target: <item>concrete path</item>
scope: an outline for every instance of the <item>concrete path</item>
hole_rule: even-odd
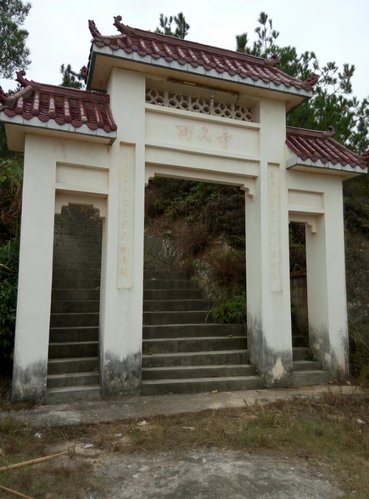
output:
[[[264,404],[279,400],[285,400],[297,397],[305,397],[318,396],[325,392],[333,392],[352,393],[357,389],[351,386],[326,385],[302,388],[253,390],[229,392],[205,393],[182,395],[144,396],[135,396],[116,399],[88,402],[77,402],[65,404],[36,406],[26,410],[19,410],[13,409],[5,411],[0,411],[0,420],[9,417],[15,420],[39,427],[46,425],[51,426],[61,426],[81,424],[90,424],[138,418],[146,418],[157,415],[170,415],[191,412],[198,412],[208,409],[214,409],[244,407],[245,405]]]

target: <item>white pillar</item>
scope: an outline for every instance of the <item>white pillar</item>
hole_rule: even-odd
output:
[[[108,209],[103,238],[103,259],[102,264],[100,337],[102,385],[104,395],[134,392],[139,389],[141,381],[142,323],[143,278],[143,257],[145,162],[145,78],[140,74],[113,68],[108,90],[111,100],[111,105],[118,128],[118,137],[111,149],[111,168],[109,174],[109,186]]]
[[[256,184],[255,194],[254,198],[246,197],[246,243],[248,344],[251,360],[268,385],[287,385],[291,383],[292,363],[292,346],[290,304],[289,259],[288,214],[286,174],[284,161],[285,127],[285,108],[282,103],[263,101],[260,106],[260,171]]]
[[[55,178],[55,165],[54,156],[51,146],[41,137],[26,135],[25,142],[25,154],[23,186],[21,230],[17,308],[12,395],[14,400],[31,400],[42,401],[46,392],[49,332],[51,297],[55,196],[54,192]]]
[[[308,308],[310,347],[317,359],[321,361],[323,368],[330,370],[333,376],[345,376],[348,372],[348,339],[347,316],[345,272],[344,239],[342,184],[341,177],[331,178],[324,191],[324,210],[325,214],[316,218],[316,233],[312,233],[307,227],[306,234],[307,276]]]

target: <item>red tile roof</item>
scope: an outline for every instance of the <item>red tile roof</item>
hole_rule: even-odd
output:
[[[83,133],[102,131],[108,134],[115,132],[117,128],[109,106],[109,96],[104,94],[76,89],[39,83],[25,79],[25,71],[20,71],[17,75],[17,80],[22,85],[23,89],[11,96],[6,95],[0,90],[0,111],[10,118],[22,117],[26,121],[36,118],[42,123],[53,122],[57,125],[61,126],[69,124],[77,131],[81,131],[84,124],[87,128]]]
[[[354,168],[359,167],[364,170],[368,167],[366,155],[361,156],[353,152],[346,147],[336,141],[332,138],[334,134],[334,128],[331,126],[327,132],[291,127],[287,127],[287,136],[286,143],[290,150],[303,162],[321,163],[324,165],[328,163],[345,167],[350,167]]]
[[[199,67],[204,69],[205,73],[213,70],[220,75],[225,73],[232,77],[238,76],[243,80],[251,79],[254,83],[262,86],[274,84],[282,91],[305,91],[308,96],[313,86],[317,81],[317,75],[312,75],[308,80],[303,81],[288,75],[275,67],[276,62],[275,58],[268,60],[251,55],[214,47],[186,40],[129,27],[121,23],[121,16],[116,16],[114,24],[121,34],[116,36],[103,36],[96,27],[94,21],[89,20],[89,28],[93,38],[93,45],[99,48],[107,47],[114,51],[122,51],[128,54],[135,53],[142,57],[151,56],[151,64],[155,65],[155,61],[159,60],[169,67],[173,61],[178,63],[185,71],[187,66],[189,71]]]

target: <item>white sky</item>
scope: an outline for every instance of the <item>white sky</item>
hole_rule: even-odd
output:
[[[101,33],[107,35],[117,34],[116,28],[112,24],[114,15],[121,15],[124,24],[143,29],[154,30],[158,24],[159,14],[174,15],[182,11],[191,27],[187,39],[229,49],[235,49],[235,35],[247,31],[252,41],[259,13],[264,10],[273,20],[274,28],[280,32],[279,44],[296,46],[299,53],[306,50],[314,50],[321,64],[334,60],[340,65],[346,62],[355,64],[354,94],[361,98],[369,95],[369,69],[368,58],[369,34],[368,26],[369,10],[369,0],[249,0],[155,0],[31,0],[32,7],[24,27],[29,31],[28,46],[31,51],[32,63],[27,72],[27,78],[46,83],[61,84],[60,67],[61,63],[70,63],[76,72],[87,63],[91,38],[88,28],[88,19],[93,19]],[[0,79],[3,89],[14,88],[14,84]]]

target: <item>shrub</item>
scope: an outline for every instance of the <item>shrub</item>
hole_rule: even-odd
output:
[[[200,254],[206,246],[208,239],[208,233],[205,226],[200,223],[193,225],[188,224],[178,224],[175,233],[175,246],[177,255],[182,259],[192,259]]]
[[[245,252],[241,250],[237,250],[232,248],[219,248],[210,253],[207,258],[207,262],[211,270],[212,276],[220,287],[227,289],[231,292],[236,293],[240,292],[245,289],[246,276],[245,265],[246,267],[245,256]]]
[[[361,324],[361,327],[353,326],[350,329],[350,360],[351,374],[358,379],[359,383],[365,387],[369,387],[369,332],[367,328],[367,324]]]
[[[234,296],[226,301],[213,306],[211,313],[212,318],[217,322],[225,324],[244,324],[246,327],[246,296],[244,292],[242,294]]]
[[[17,288],[19,243],[17,239],[13,239],[0,246],[0,372],[8,374],[11,368],[12,363],[14,339],[16,310]]]

